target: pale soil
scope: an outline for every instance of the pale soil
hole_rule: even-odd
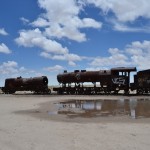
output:
[[[5,95],[1,94],[0,97],[0,150],[65,150],[135,150],[149,150],[150,146],[150,119],[141,119],[133,120],[122,117],[123,118],[111,119],[91,118],[85,119],[83,118],[69,119],[63,116],[51,116],[45,115],[48,110],[54,110],[53,103],[61,100],[72,99],[117,99],[121,96],[62,96],[52,95],[48,96],[22,95]],[[127,98],[132,98],[130,97],[124,97]]]

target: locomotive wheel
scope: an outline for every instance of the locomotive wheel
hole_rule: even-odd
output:
[[[143,94],[143,90],[141,89],[137,89],[137,94]]]
[[[146,89],[144,90],[146,94],[148,93],[148,89]]]
[[[62,90],[58,90],[57,93],[57,94],[62,95],[64,92]]]
[[[49,89],[45,89],[47,90],[43,91],[43,94],[51,94],[51,90]]]
[[[7,93],[10,94],[14,94],[16,92],[13,90],[11,90]]]
[[[124,95],[129,95],[129,91],[127,90],[125,90],[124,93]]]
[[[75,90],[71,90],[70,93],[72,95],[76,94],[75,93]]]
[[[119,91],[117,90],[116,90],[112,93],[116,95],[117,95]]]

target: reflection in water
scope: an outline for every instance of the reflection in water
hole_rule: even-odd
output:
[[[137,104],[137,100],[135,99],[131,99],[130,102],[130,110],[131,116],[134,120],[136,117],[136,110],[135,112]]]
[[[58,107],[58,114],[64,114],[68,115],[72,117],[89,117],[108,116],[130,116],[132,119],[144,117],[146,118],[150,117],[150,100],[146,99],[122,99],[118,100],[73,100],[65,102],[61,102],[55,105],[59,106]]]

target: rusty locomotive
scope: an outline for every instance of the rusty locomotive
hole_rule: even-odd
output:
[[[31,91],[37,94],[46,94],[51,93],[51,91],[48,87],[48,78],[45,76],[40,76],[42,77],[26,78],[19,77],[15,78],[9,78],[5,80],[5,86],[0,88],[2,89],[1,90],[6,94],[12,94],[16,92],[17,91]]]
[[[60,86],[52,88],[54,89],[52,90],[58,93],[56,94],[118,94],[121,90],[124,94],[128,94],[131,93],[129,92],[134,90],[137,94],[141,94],[150,93],[150,68],[149,70],[145,70],[139,71],[134,75],[134,81],[132,84],[130,81],[131,72],[136,72],[136,67],[120,67],[116,68],[113,68],[109,70],[90,71],[82,70],[76,70],[73,72],[69,72],[65,71],[61,74],[57,74],[57,80]],[[25,78],[20,77],[16,78],[9,78],[5,80],[5,86],[0,88],[5,94],[12,94],[16,92],[17,91],[31,91],[38,94],[49,94],[52,92],[51,91],[48,87],[48,78],[45,76],[41,76],[43,77]]]
[[[109,70],[92,71],[80,70],[82,71],[76,70],[74,72],[70,72],[64,71],[64,73],[60,74],[57,75],[57,79],[61,86],[53,89],[55,92],[56,90],[58,94],[65,94],[63,93],[70,94],[97,94],[101,93],[108,94],[115,93],[116,95],[119,91],[123,90],[125,94],[129,94],[130,86],[130,73],[134,71],[136,71],[136,67],[130,67],[126,68],[124,67],[121,67],[117,68],[113,68]],[[89,83],[93,83],[92,87],[88,85]],[[83,83],[87,83],[87,85],[83,85],[85,84]]]

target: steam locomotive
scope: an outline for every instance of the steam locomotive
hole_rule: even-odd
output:
[[[57,77],[57,81],[59,82],[59,86],[53,88],[53,91],[57,92],[57,94],[118,94],[121,90],[124,94],[128,94],[131,93],[129,92],[134,90],[137,94],[141,94],[150,93],[150,68],[149,70],[145,70],[139,71],[134,75],[134,82],[132,83],[130,82],[130,78],[131,72],[136,72],[136,67],[120,67],[116,68],[113,68],[109,70],[90,71],[82,70],[76,70],[73,72],[68,72],[65,70],[62,74],[58,74]],[[2,91],[7,94],[7,93],[11,94],[16,92],[17,91],[31,91],[38,94],[49,94],[52,92],[51,91],[48,87],[48,79],[45,75],[41,77],[29,78],[24,78],[20,77],[16,78],[10,78],[5,80],[5,86],[0,88]]]
[[[57,91],[58,94],[65,94],[63,93],[70,94],[97,94],[101,93],[108,94],[115,93],[116,95],[119,91],[123,90],[125,94],[129,94],[130,86],[130,73],[136,71],[136,67],[131,67],[127,68],[123,67],[118,67],[120,68],[113,68],[109,70],[92,71],[80,70],[82,71],[76,70],[74,72],[70,72],[64,71],[64,73],[63,74],[59,74],[57,75],[57,79],[61,87],[55,88],[52,90]],[[90,86],[89,87],[89,83],[91,83],[94,85]],[[88,83],[87,84],[85,87],[84,83]],[[73,86],[71,85],[74,84]]]

